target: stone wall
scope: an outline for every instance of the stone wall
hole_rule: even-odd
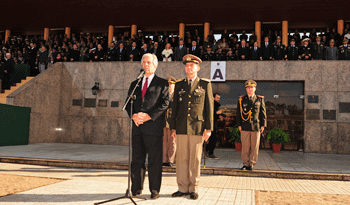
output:
[[[124,145],[128,144],[128,135],[129,120],[126,112],[121,111],[130,83],[135,79],[141,68],[140,62],[122,62],[80,63],[59,63],[44,72],[9,96],[7,102],[14,105],[32,107],[30,143],[39,142],[55,142],[101,144],[113,144]],[[238,61],[226,63],[226,80],[245,80],[249,79],[273,81],[305,81],[305,128],[304,132],[305,146],[305,152],[350,154],[350,136],[347,131],[350,127],[350,108],[348,103],[350,98],[350,65],[347,61]],[[184,67],[181,62],[160,62],[156,74],[161,77],[173,76],[178,79],[185,77]],[[210,78],[210,62],[202,62],[199,77]],[[99,82],[101,90],[97,96],[92,95],[91,89],[95,82]],[[318,103],[309,103],[308,96],[318,97]],[[89,102],[96,101],[96,107],[87,107]],[[118,108],[111,105],[119,102]],[[62,131],[56,131],[55,128],[62,128]]]

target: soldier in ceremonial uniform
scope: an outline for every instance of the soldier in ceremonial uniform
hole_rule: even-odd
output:
[[[339,48],[339,60],[350,60],[350,46],[348,44],[348,40],[349,39],[345,38],[343,40],[343,46],[342,44]]]
[[[115,44],[112,42],[110,45],[110,49],[109,47],[106,53],[106,57],[107,61],[116,61],[116,54],[117,52],[115,48]]]
[[[195,55],[188,54],[183,57],[183,62],[185,65],[186,78],[178,80],[175,85],[175,88],[172,107],[172,116],[170,120],[170,128],[172,131],[172,136],[176,138],[177,151],[176,156],[176,172],[178,187],[178,191],[172,194],[173,197],[178,197],[189,194],[191,199],[198,199],[198,187],[200,175],[200,168],[203,144],[203,141],[208,141],[209,138],[213,129],[213,110],[214,106],[211,82],[207,79],[199,78],[196,73],[200,70],[199,64],[203,61]]]
[[[334,46],[335,42],[334,39],[331,39],[329,45],[330,43],[330,46],[326,48],[326,52],[325,56],[326,60],[337,60],[339,59],[339,55],[338,48]]]
[[[234,54],[231,48],[229,48],[229,49],[226,56],[226,60],[229,61],[233,61],[238,60],[238,58],[235,54],[235,52]]]
[[[219,48],[218,49],[215,54],[215,60],[219,61],[223,61],[226,60],[225,53],[223,52],[221,47]]]
[[[210,45],[207,45],[206,51],[207,52],[203,53],[202,57],[203,61],[210,61],[215,60],[215,56],[213,52],[212,53],[212,49]]]
[[[298,60],[299,58],[299,47],[295,45],[295,41],[296,40],[292,39],[289,46],[286,49],[285,59],[288,60]]]
[[[236,117],[237,125],[241,133],[242,150],[241,157],[243,164],[242,170],[252,170],[257,161],[260,141],[260,135],[264,130],[267,125],[267,121],[265,105],[263,96],[255,95],[256,88],[257,84],[254,80],[247,80],[245,84],[247,95],[240,96],[238,101],[237,108]]]
[[[282,37],[278,36],[277,37],[276,43],[273,46],[273,51],[274,49],[273,55],[273,59],[276,60],[284,60],[285,56],[285,54],[286,48],[284,44],[281,44],[281,38]]]
[[[322,37],[318,36],[317,35],[316,42],[313,43],[311,49],[312,55],[312,59],[318,60],[322,60],[325,59],[325,46],[323,42],[321,42],[321,38]]]
[[[300,51],[300,56],[299,58],[303,60],[311,60],[311,49],[308,44],[309,44],[309,39],[307,38],[303,40],[303,45]]]

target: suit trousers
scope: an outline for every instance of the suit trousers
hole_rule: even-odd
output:
[[[198,192],[198,187],[200,176],[200,167],[202,154],[203,144],[203,136],[197,135],[182,135],[178,134],[176,138],[177,149],[176,156],[177,163],[176,164],[176,172],[178,187],[179,191],[185,193]]]
[[[162,144],[163,146],[162,140],[162,136],[157,136],[141,134],[142,135],[138,135],[132,136],[132,151],[131,174],[131,182],[132,180],[131,192],[134,193],[139,190],[143,190],[143,186],[145,177],[146,168],[145,166],[146,154],[148,154],[148,164],[149,186],[150,192],[155,191],[159,193],[161,185],[162,175],[162,149],[163,151]]]
[[[260,132],[258,131],[243,131],[242,129],[241,133],[241,137],[242,149],[241,156],[242,162],[244,166],[249,166],[253,167],[256,163],[258,158],[259,147],[260,141]],[[250,155],[249,153],[250,151]]]
[[[175,162],[176,144],[176,138],[175,140],[172,136],[171,138],[171,132],[170,128],[164,127],[163,145],[163,163],[173,163]]]
[[[217,142],[217,131],[214,127],[214,131],[211,132],[211,135],[209,139],[209,142],[206,147],[206,152],[207,150],[209,155],[213,155],[214,154],[214,150],[216,146]]]

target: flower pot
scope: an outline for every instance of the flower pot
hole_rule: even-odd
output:
[[[242,144],[239,142],[234,142],[236,151],[239,152],[241,152],[242,148]]]
[[[278,144],[272,143],[273,152],[276,153],[280,153],[280,151],[282,144]]]

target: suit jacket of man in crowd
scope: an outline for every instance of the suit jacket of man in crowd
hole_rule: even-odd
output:
[[[116,60],[119,61],[127,61],[127,51],[124,47],[120,52],[120,48],[116,48]]]
[[[162,53],[163,49],[162,50],[159,46],[158,48],[153,48],[150,50],[150,54],[151,53],[157,56],[158,61],[163,61]]]
[[[189,50],[189,54],[196,55],[194,56],[201,57],[201,50],[198,46],[198,44],[193,51],[193,47],[190,47]]]
[[[266,46],[264,41],[261,45],[261,55],[263,60],[270,60],[270,57],[271,59],[274,55],[274,52],[273,45],[270,43],[269,42],[267,46]]]
[[[242,60],[249,60],[250,48],[246,46],[244,47],[240,46],[238,49],[238,51],[239,59]],[[245,58],[243,59],[242,56],[245,56]]]
[[[127,56],[128,56],[128,60],[139,61],[141,60],[141,52],[136,46],[134,49],[132,48],[129,49]],[[133,55],[133,59],[130,58],[130,55]]]
[[[251,47],[250,50],[250,54],[249,59],[252,60],[260,60],[261,56],[261,49],[258,47],[257,46],[255,51],[255,47]]]
[[[175,48],[174,55],[174,60],[177,61],[182,61],[182,59],[187,53],[187,48],[188,47],[184,46],[180,49],[180,47],[179,46]]]

